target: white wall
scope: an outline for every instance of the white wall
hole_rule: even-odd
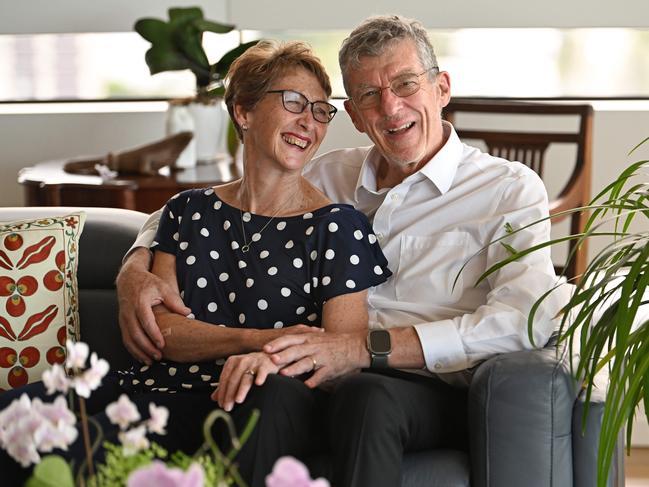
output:
[[[626,0],[622,2],[612,2],[605,0],[555,0],[533,1],[509,0],[455,0],[451,1],[433,0],[386,0],[360,1],[332,0],[324,2],[306,2],[299,0],[276,0],[272,1],[246,0],[230,0],[230,19],[237,25],[261,29],[319,29],[326,28],[351,29],[367,16],[373,14],[397,13],[419,19],[427,28],[502,27],[644,27],[649,17],[649,3],[645,0]]]
[[[644,27],[649,19],[649,3],[645,0],[626,0],[622,2],[611,2],[607,0],[547,0],[540,2],[513,0],[455,0],[451,2],[438,0],[357,0],[331,0],[324,2],[296,0],[122,0],[100,1],[78,0],[0,0],[0,34],[19,33],[99,32],[131,31],[134,19],[144,16],[164,17],[167,7],[201,5],[208,18],[221,21],[230,21],[245,29],[350,29],[370,14],[395,12],[420,19],[427,28],[495,27]]]
[[[57,0],[26,0],[22,1],[8,0],[0,0],[0,34],[59,33],[110,32],[131,32],[136,19],[143,17],[167,18],[167,8],[175,7],[201,6],[207,19],[225,22],[229,16],[227,12],[228,2],[216,0],[211,1],[183,0]]]

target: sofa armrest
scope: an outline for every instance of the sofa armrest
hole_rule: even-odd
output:
[[[571,377],[568,362],[558,355],[555,346],[542,349],[517,352],[499,355],[486,361],[477,368],[469,390],[468,407],[470,439],[472,487],[536,487],[569,486],[573,483],[572,452],[572,412],[578,386]]]
[[[605,399],[605,392],[600,389],[594,390],[589,399],[585,428],[583,428],[583,419],[585,412],[586,396],[584,391],[580,394],[575,403],[573,411],[573,453],[574,475],[574,487],[591,487],[597,485],[597,464],[599,442]],[[624,487],[624,431],[620,431],[617,446],[613,454],[612,462],[607,485],[611,487]]]

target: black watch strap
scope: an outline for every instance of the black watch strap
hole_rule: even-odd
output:
[[[388,368],[388,354],[384,355],[374,354],[370,351],[371,362],[370,367],[373,368]]]

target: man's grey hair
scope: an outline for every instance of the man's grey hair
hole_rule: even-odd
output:
[[[415,43],[420,61],[424,69],[437,67],[437,61],[433,47],[422,24],[416,20],[407,18],[397,15],[381,15],[369,17],[353,30],[349,36],[343,42],[339,54],[339,63],[346,92],[351,97],[347,80],[349,68],[359,68],[361,64],[360,58],[364,56],[375,57],[381,55],[394,43],[404,40],[411,40]],[[431,76],[435,75],[437,71],[432,69]]]

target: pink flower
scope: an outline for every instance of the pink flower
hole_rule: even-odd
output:
[[[60,395],[51,403],[43,403],[39,398],[35,398],[32,402],[32,408],[42,416],[53,424],[58,425],[60,424],[72,426],[76,423],[76,417],[68,408],[68,406],[64,396]]]
[[[47,389],[47,394],[50,395],[59,392],[66,393],[70,385],[70,381],[67,377],[63,368],[60,364],[54,364],[51,368],[44,371],[42,375],[42,379],[43,383]]]
[[[89,354],[89,346],[83,342],[72,342],[69,338],[66,342],[67,355],[66,362],[66,366],[69,368],[79,370],[84,368]]]
[[[129,456],[149,447],[149,442],[146,436],[146,430],[144,424],[124,432],[119,433],[118,437],[123,447],[123,452],[125,456]]]
[[[150,418],[147,422],[147,427],[150,433],[156,433],[160,435],[165,435],[166,433],[165,429],[169,416],[169,411],[167,407],[161,406],[157,406],[153,403],[150,403],[149,406]]]
[[[127,487],[147,487],[151,486],[162,487],[203,487],[204,483],[204,472],[201,466],[194,462],[185,473],[180,468],[169,468],[162,462],[158,460],[154,460],[151,464],[134,471],[129,477],[127,483]]]
[[[55,448],[65,449],[77,438],[77,431],[74,427],[76,419],[68,408],[64,397],[60,396],[51,404],[46,404],[37,398],[32,401],[24,393],[20,398],[13,401],[4,411],[0,412],[0,445],[12,457],[24,467],[40,461],[39,452],[48,452]]]
[[[91,392],[99,387],[103,378],[107,373],[109,369],[109,365],[106,360],[98,358],[96,353],[93,352],[90,359],[91,366],[82,374],[73,380],[73,386],[78,395],[85,398],[89,398]]]
[[[106,407],[105,411],[111,423],[119,425],[121,430],[125,430],[129,425],[131,423],[140,420],[140,415],[137,408],[134,403],[131,402],[126,394],[121,394],[118,401],[111,403]]]
[[[322,478],[312,480],[306,466],[296,459],[289,456],[279,458],[273,467],[273,471],[266,478],[266,487],[329,487],[329,482]]]
[[[16,423],[18,419],[25,415],[30,413],[31,407],[31,400],[27,394],[22,394],[19,399],[13,400],[10,405],[0,412],[0,446],[3,446],[3,432]]]
[[[52,404],[44,403],[39,399],[35,398],[32,403],[32,407],[35,413],[39,414],[45,420],[33,434],[33,439],[38,450],[42,452],[48,452],[55,448],[66,450],[68,446],[76,440],[78,433],[75,427],[76,419],[75,415],[68,409],[66,401],[63,396],[58,396]]]

